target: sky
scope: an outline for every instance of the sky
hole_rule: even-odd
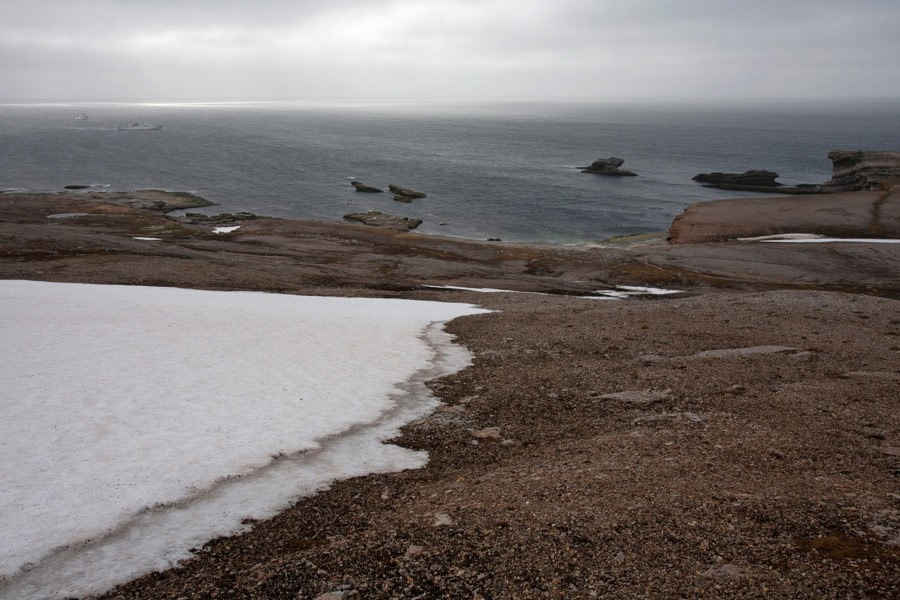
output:
[[[0,100],[147,101],[438,100],[591,100],[645,98],[900,98],[900,1],[889,0],[457,0],[0,0]]]

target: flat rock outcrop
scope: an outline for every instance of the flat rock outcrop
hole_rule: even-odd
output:
[[[741,198],[700,202],[689,206],[675,218],[668,232],[669,241],[676,244],[718,241],[791,233],[807,233],[846,238],[900,238],[900,186],[891,192],[851,192],[835,194],[763,198]]]
[[[721,172],[703,173],[697,175],[692,178],[695,181],[702,183],[707,187],[711,187],[725,189],[736,189],[766,187],[766,188],[779,187],[783,185],[775,180],[780,176],[777,173],[766,170],[749,170],[742,173],[725,173]]]
[[[368,193],[383,193],[383,190],[373,186],[368,185],[364,183],[357,181],[352,181],[351,184],[357,192]]]
[[[624,159],[617,157],[610,157],[603,159],[598,159],[594,161],[588,167],[581,167],[581,172],[610,176],[638,176],[635,172],[618,168],[625,162]]]
[[[365,213],[348,213],[342,216],[345,220],[359,222],[367,225],[386,228],[401,231],[407,231],[417,227],[423,222],[419,219],[385,214],[378,211],[370,211]]]
[[[828,158],[833,162],[833,170],[832,179],[821,186],[822,190],[828,192],[861,191],[884,191],[895,185],[900,185],[900,152],[834,150],[828,153]]]

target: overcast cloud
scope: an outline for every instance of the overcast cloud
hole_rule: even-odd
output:
[[[530,99],[876,97],[900,97],[900,3],[896,0],[755,0],[741,3],[722,0],[169,0],[0,0],[0,100],[131,100],[164,101],[378,99]]]

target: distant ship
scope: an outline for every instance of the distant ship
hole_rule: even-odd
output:
[[[122,131],[139,130],[161,130],[163,126],[139,122],[133,122],[126,125],[118,127],[118,130]]]
[[[75,113],[74,118],[76,120],[89,120],[89,118],[87,114],[83,111],[79,111]]]

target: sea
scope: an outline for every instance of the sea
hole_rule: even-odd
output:
[[[475,239],[499,238],[505,241],[568,244],[595,243],[614,236],[664,231],[684,208],[698,201],[760,195],[708,189],[690,179],[701,172],[765,169],[777,172],[784,184],[821,183],[831,178],[831,164],[826,155],[831,149],[900,150],[900,100],[842,101],[799,100],[776,102],[473,102],[215,103],[193,104],[163,103],[0,104],[0,190],[58,191],[67,185],[89,185],[94,190],[122,191],[148,188],[194,192],[218,204],[204,213],[247,211],[266,216],[338,221],[347,213],[373,210],[421,219],[420,233]],[[428,197],[408,203],[394,201],[391,194],[360,194],[349,184],[354,179],[384,189],[391,183],[423,191]],[[582,173],[578,167],[615,155],[638,177],[607,177]],[[163,126],[159,131],[120,131],[119,126],[137,120]],[[77,111],[85,111],[89,120],[75,120]]]

